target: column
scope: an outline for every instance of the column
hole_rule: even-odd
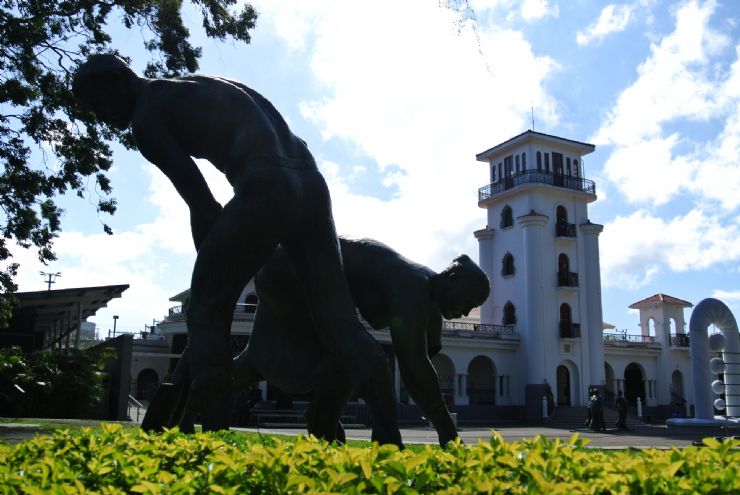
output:
[[[461,373],[457,375],[458,379],[458,389],[454,401],[456,405],[469,405],[469,398],[467,395],[467,381],[468,375],[465,373]]]
[[[585,273],[582,279],[586,282],[582,289],[586,291],[585,295],[586,302],[587,318],[585,328],[582,321],[582,339],[586,339],[586,344],[590,358],[589,377],[591,386],[599,386],[603,383],[604,373],[603,329],[602,328],[603,320],[601,294],[600,267],[600,261],[598,237],[603,230],[603,226],[589,221],[579,226],[583,236]]]
[[[524,316],[522,324],[517,324],[521,339],[520,343],[524,358],[527,364],[527,371],[525,379],[525,417],[532,419],[538,419],[542,417],[542,397],[545,393],[546,366],[545,361],[543,270],[543,228],[549,220],[549,216],[537,214],[533,209],[529,214],[522,216],[517,219],[522,230],[524,249],[524,259],[519,264],[520,270],[524,276],[524,295],[522,316]]]
[[[494,270],[493,257],[493,244],[494,230],[488,227],[475,231],[474,234],[479,243],[479,265],[484,272],[488,275],[489,279],[492,279],[492,270]],[[480,309],[481,323],[486,324],[495,324],[494,319],[494,308],[493,287],[491,293]]]

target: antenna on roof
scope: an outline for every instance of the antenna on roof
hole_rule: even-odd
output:
[[[535,129],[534,118],[534,114],[533,105],[531,105],[531,118],[532,126],[531,130],[534,131]]]

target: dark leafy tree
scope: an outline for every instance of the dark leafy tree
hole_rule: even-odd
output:
[[[61,229],[61,211],[54,199],[72,191],[81,197],[95,195],[98,213],[114,214],[116,207],[109,178],[105,174],[112,164],[110,142],[119,142],[129,148],[135,146],[129,134],[96,123],[91,115],[78,108],[70,90],[71,78],[77,66],[93,53],[115,53],[111,37],[106,31],[111,21],[142,32],[145,48],[153,54],[144,73],[150,77],[169,77],[197,71],[201,49],[190,44],[189,31],[182,19],[183,0],[0,0],[0,162],[3,168],[0,177],[0,328],[7,321],[13,300],[12,294],[17,288],[13,281],[18,265],[12,261],[9,245],[14,242],[25,248],[36,248],[40,260],[45,263],[55,259],[51,244]],[[250,4],[236,9],[237,0],[189,0],[201,12],[204,31],[208,36],[219,40],[232,39],[249,43],[251,30],[255,25],[257,14]],[[103,223],[103,229],[110,234],[112,230]]]

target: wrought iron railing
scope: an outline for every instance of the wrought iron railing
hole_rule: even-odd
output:
[[[689,334],[670,334],[670,345],[673,347],[690,347],[690,338]]]
[[[578,273],[559,271],[557,274],[557,281],[558,287],[578,287],[579,285]]]
[[[489,339],[499,339],[505,336],[511,336],[516,335],[513,325],[499,325],[479,324],[448,321],[443,321],[442,335],[447,336],[467,337]]]
[[[584,192],[588,194],[595,194],[595,184],[592,180],[535,170],[527,170],[517,174],[506,177],[488,185],[484,186],[479,189],[479,202],[485,201],[498,194],[505,191],[524,184],[531,184],[538,183],[551,185]]]
[[[577,236],[577,232],[576,225],[571,223],[563,222],[556,222],[556,237],[567,237],[574,238]]]
[[[655,342],[655,337],[653,336],[637,334],[615,333],[604,333],[603,338],[605,345],[616,345],[620,343],[626,343],[636,345],[641,345],[650,344]]]
[[[581,338],[581,333],[580,324],[578,323],[565,322],[561,321],[559,324],[559,332],[560,338]]]

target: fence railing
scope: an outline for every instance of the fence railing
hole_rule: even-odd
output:
[[[579,287],[579,282],[578,273],[561,271],[557,271],[557,281],[558,287]]]
[[[670,345],[673,347],[690,347],[690,338],[689,334],[670,334]]]
[[[571,223],[563,222],[557,222],[556,225],[556,237],[569,237],[574,238],[577,236],[577,232],[576,225]]]
[[[485,201],[496,195],[520,185],[538,183],[551,185],[584,192],[588,194],[595,194],[595,184],[592,180],[576,177],[535,170],[527,170],[517,174],[505,177],[493,183],[487,185],[480,188],[478,194],[479,202]]]
[[[605,345],[619,345],[625,343],[635,345],[647,345],[655,342],[655,337],[653,336],[636,334],[616,333],[603,333],[603,340]]]

